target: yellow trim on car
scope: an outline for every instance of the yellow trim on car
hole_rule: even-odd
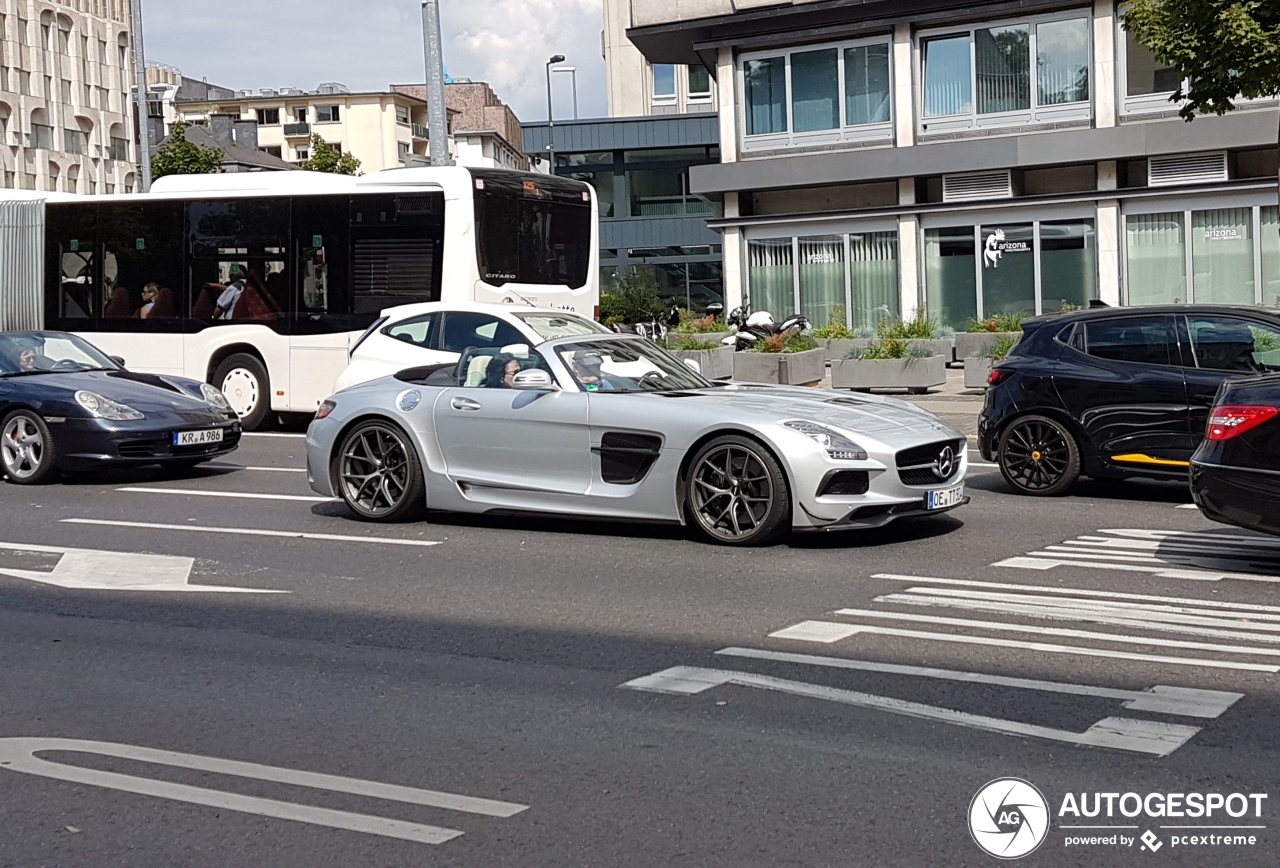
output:
[[[1111,460],[1117,462],[1168,466],[1179,467],[1190,467],[1190,462],[1186,461],[1156,458],[1143,454],[1126,454],[1112,456]]]

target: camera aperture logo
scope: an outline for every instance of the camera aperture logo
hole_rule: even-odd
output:
[[[971,802],[969,812],[969,828],[974,841],[987,853],[1000,859],[1016,859],[1030,854],[1043,843],[1049,830],[1049,808],[1045,797],[1033,784],[1017,778],[1000,778],[987,783],[977,793]]]

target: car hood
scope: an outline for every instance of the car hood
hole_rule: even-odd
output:
[[[126,371],[83,371],[79,372],[50,372],[31,376],[10,378],[6,382],[24,391],[29,391],[46,399],[74,403],[74,393],[82,389],[128,405],[143,413],[200,410],[214,410],[213,406],[198,395],[200,391],[200,384],[192,380],[175,377],[163,377]]]

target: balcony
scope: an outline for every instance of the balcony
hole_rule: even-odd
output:
[[[429,140],[429,132],[428,127],[420,124],[412,124],[412,135],[414,139]]]
[[[286,138],[306,138],[310,136],[311,132],[311,125],[304,122],[302,123],[292,123],[283,125],[283,131]]]

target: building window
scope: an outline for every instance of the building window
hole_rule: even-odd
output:
[[[688,102],[709,102],[712,96],[710,75],[708,70],[702,66],[691,66],[687,67],[688,75]]]
[[[65,152],[72,154],[87,154],[87,137],[85,133],[79,130],[64,130]]]
[[[310,158],[309,148],[297,148],[295,152],[295,159],[300,162],[307,160]]]
[[[1176,70],[1159,62],[1152,51],[1127,32],[1123,30],[1124,48],[1124,69],[1125,95],[1124,108],[1126,112],[1157,111],[1171,111],[1176,108],[1169,101],[1169,97],[1179,88],[1181,81]]]
[[[129,161],[129,145],[128,140],[122,137],[112,137],[110,142],[109,157],[111,160],[122,161]]]
[[[340,106],[336,105],[324,105],[316,107],[316,117],[318,123],[335,122],[340,122]]]
[[[654,64],[652,68],[653,80],[653,103],[658,104],[668,104],[676,102],[676,66],[669,64]]]
[[[409,107],[396,105],[395,110],[397,123],[403,125],[409,125],[411,120]]]
[[[308,108],[305,106],[295,106],[290,109],[295,123],[304,124],[308,122]]]
[[[273,146],[259,146],[260,151],[276,158],[282,158],[282,147],[277,145]]]
[[[261,126],[272,126],[280,124],[280,112],[279,108],[260,108],[256,110],[257,123]]]
[[[397,142],[398,158],[402,164],[406,163],[410,154],[410,147],[407,143],[401,142]]]
[[[922,133],[1067,120],[1087,120],[1091,115],[1090,92],[1090,18],[1076,17],[1007,23],[921,38],[922,78]]]
[[[1263,291],[1262,302],[1280,309],[1280,210],[1275,206],[1261,208],[1260,218],[1261,258],[1261,272]]]
[[[778,318],[798,309],[816,325],[824,325],[841,319],[837,315],[842,308],[844,325],[853,328],[872,328],[883,319],[898,317],[900,310],[898,236],[896,231],[866,231],[855,233],[752,241],[748,243],[749,300],[754,309],[771,311]]]
[[[1247,206],[1128,215],[1126,219],[1126,303],[1133,305],[1179,303],[1252,305],[1257,303],[1280,305],[1280,242],[1275,207]]]
[[[32,146],[38,149],[52,150],[54,148],[53,139],[53,128],[49,125],[34,123],[31,126],[31,142]]]
[[[744,58],[741,75],[744,98],[744,150],[838,143],[844,141],[892,140],[889,43],[879,40]]]
[[[630,217],[651,217],[697,215],[713,213],[712,207],[688,192],[688,169],[629,170],[625,173]]]

